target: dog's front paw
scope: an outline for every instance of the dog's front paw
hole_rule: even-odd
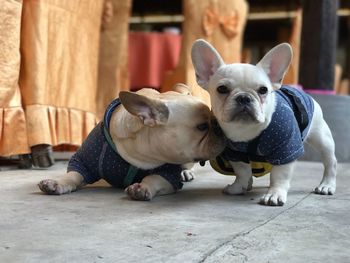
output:
[[[252,190],[253,180],[252,176],[251,178],[250,176],[248,183],[248,185],[243,185],[239,182],[236,180],[233,184],[229,185],[228,185],[223,189],[223,193],[229,195],[239,195],[244,194],[248,191]]]
[[[223,189],[223,193],[229,195],[238,195],[245,194],[247,192],[247,188],[244,188],[241,184],[237,183],[232,183],[234,184],[228,185]]]
[[[322,183],[317,187],[316,187],[314,191],[316,194],[327,195],[333,195],[335,193],[336,187],[335,183]]]
[[[185,169],[187,170],[183,170],[181,173],[181,180],[184,182],[192,181],[195,177],[195,174],[193,169]]]
[[[147,187],[142,185],[141,183],[134,183],[126,188],[125,191],[128,195],[131,198],[135,200],[148,201],[150,201],[151,200],[153,196]]]
[[[282,206],[286,203],[287,199],[287,191],[286,191],[282,189],[269,189],[267,193],[261,197],[260,201],[259,203],[263,205],[276,206]]]
[[[42,192],[52,195],[60,195],[66,193],[65,188],[64,186],[59,184],[56,180],[48,179],[47,179],[39,182],[38,186]]]

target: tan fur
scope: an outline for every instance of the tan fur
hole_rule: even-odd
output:
[[[213,158],[223,150],[225,144],[223,136],[216,131],[211,110],[199,99],[190,95],[190,90],[186,85],[176,85],[175,90],[164,93],[151,89],[143,89],[135,93],[129,92],[121,92],[120,97],[122,104],[113,112],[110,122],[110,134],[121,157],[136,167],[143,169],[151,169],[167,163],[184,165],[184,170],[181,175],[186,182],[194,178],[192,167],[189,163],[199,160],[205,160]],[[156,195],[173,193],[174,189],[169,182],[159,175],[148,175],[140,182],[129,186],[125,191],[132,199],[143,200],[150,200]],[[83,178],[79,173],[71,172],[56,180],[44,180],[39,183],[40,189],[45,193],[58,195],[74,191],[84,186]],[[208,125],[208,130],[202,131],[196,127],[204,123]]]

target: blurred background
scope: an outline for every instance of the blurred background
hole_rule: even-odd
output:
[[[313,95],[326,109],[325,115],[336,138],[338,156],[346,161],[350,158],[349,136],[344,118],[348,118],[350,65],[350,1],[342,0],[180,0],[163,1],[159,0],[88,0],[84,1],[54,0],[5,0],[0,9],[0,165],[14,163],[23,168],[51,166],[56,159],[68,158],[71,152],[76,150],[91,130],[102,117],[106,106],[123,90],[135,91],[144,87],[149,87],[162,91],[170,90],[174,84],[180,82],[188,84],[192,89],[192,93],[209,103],[208,93],[197,86],[190,56],[190,50],[194,39],[203,38],[212,43],[222,56],[226,63],[256,63],[271,48],[281,42],[289,42],[292,46],[294,54],[293,62],[283,82],[303,89]]]

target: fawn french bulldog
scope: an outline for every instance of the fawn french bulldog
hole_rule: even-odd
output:
[[[137,92],[120,91],[120,98],[113,101],[107,109],[103,120],[92,131],[82,145],[69,161],[67,173],[57,180],[47,179],[40,182],[38,186],[44,193],[58,195],[75,191],[87,184],[92,184],[100,179],[104,179],[113,186],[125,188],[126,193],[134,200],[151,200],[154,196],[174,193],[182,187],[181,178],[191,179],[192,170],[184,170],[182,165],[212,158],[219,154],[225,148],[225,139],[208,106],[199,99],[190,95],[188,87],[182,84],[177,84],[175,88],[178,92],[172,91],[161,93],[152,89],[143,89]]]
[[[315,190],[316,194],[329,195],[334,194],[336,189],[336,171],[337,161],[335,155],[335,146],[331,132],[323,117],[322,111],[318,103],[305,93],[295,88],[285,86],[281,84],[292,58],[292,50],[289,44],[285,43],[276,46],[265,55],[257,65],[244,64],[240,63],[226,64],[214,47],[204,40],[196,40],[192,48],[192,60],[195,70],[198,84],[209,92],[211,100],[212,110],[217,120],[228,140],[227,147],[221,156],[230,163],[236,176],[235,182],[224,189],[224,193],[231,195],[244,193],[252,188],[252,172],[251,163],[256,162],[267,162],[271,166],[270,177],[270,185],[266,194],[261,197],[260,203],[266,205],[283,205],[286,201],[295,162],[304,152],[303,143],[307,142],[320,151],[324,167],[323,179]]]

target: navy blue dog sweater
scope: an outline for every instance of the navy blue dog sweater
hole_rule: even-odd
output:
[[[82,175],[85,183],[91,184],[101,179],[105,179],[110,184],[116,187],[124,188],[133,183],[141,182],[143,178],[149,175],[159,175],[166,179],[174,188],[176,190],[181,189],[183,184],[181,182],[181,173],[182,169],[181,165],[175,164],[165,164],[156,168],[148,170],[143,170],[133,166],[123,159],[117,152],[113,143],[110,138],[109,131],[109,122],[113,112],[121,103],[119,99],[115,99],[108,107],[105,113],[104,120],[97,125],[90,133],[87,138],[70,160],[68,165],[67,172],[76,171]]]

